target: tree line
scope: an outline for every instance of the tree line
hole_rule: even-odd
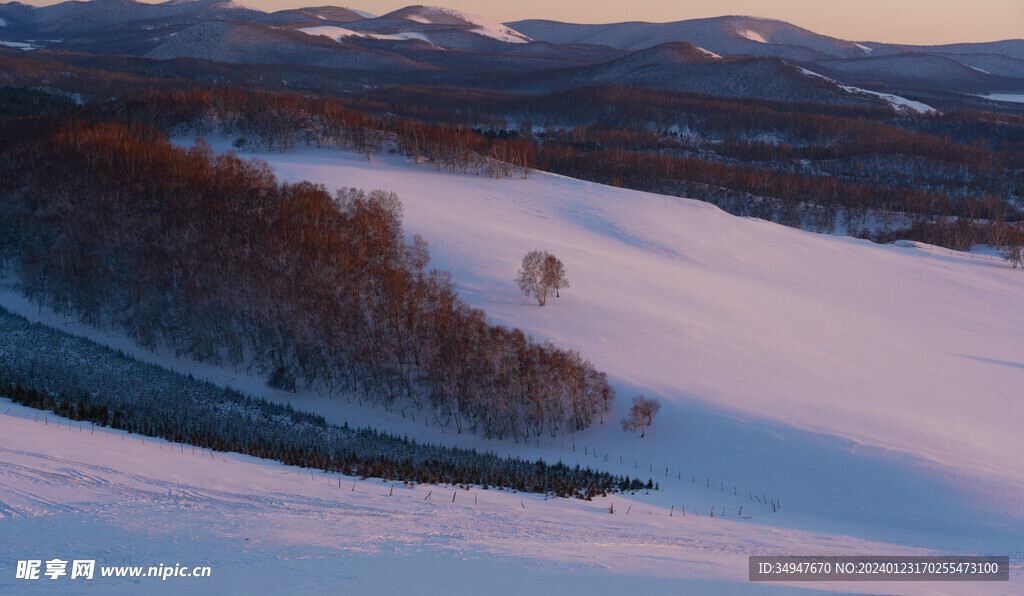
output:
[[[342,188],[333,197],[322,185],[279,183],[266,164],[215,153],[205,144],[179,149],[157,130],[114,123],[71,122],[55,127],[40,126],[41,133],[10,144],[0,156],[0,257],[18,273],[23,292],[34,300],[96,326],[116,326],[149,350],[164,345],[197,360],[254,369],[282,390],[304,386],[323,391],[363,396],[386,410],[414,416],[421,411],[441,426],[515,440],[576,431],[602,420],[615,394],[605,377],[577,352],[534,341],[519,330],[488,324],[485,313],[460,301],[449,274],[429,268],[429,249],[422,237],[407,243],[401,224],[402,204],[393,193]]]
[[[748,215],[821,232],[841,231],[877,239],[906,237],[964,249],[964,229],[973,243],[993,243],[1005,235],[1003,229],[1011,223],[1011,234],[1020,234],[1024,196],[1024,116],[965,109],[922,115],[899,114],[889,109],[777,102],[716,97],[624,86],[604,86],[533,96],[474,90],[405,87],[372,89],[358,95],[347,104],[367,111],[413,117],[437,124],[471,122],[485,135],[501,134],[535,143],[536,167],[590,180],[709,201],[736,215]]]
[[[809,106],[695,97],[633,88],[586,89],[535,98],[459,90],[400,89],[370,91],[368,96],[342,101],[335,98],[239,90],[196,90],[150,91],[87,111],[89,117],[152,126],[173,134],[237,134],[239,147],[286,150],[298,143],[362,151],[369,157],[389,149],[452,172],[525,177],[533,167],[589,180],[709,201],[734,214],[759,217],[787,225],[828,233],[840,229],[857,235],[910,234],[910,227],[942,229],[929,240],[952,247],[950,227],[958,219],[969,219],[975,242],[993,241],[991,221],[1020,222],[1024,189],[1024,123],[1012,116],[963,114],[898,119],[892,112],[870,108],[833,108],[838,115]],[[547,121],[591,122],[535,129],[529,119],[541,107],[552,109]],[[963,142],[939,133],[944,125],[965,135]],[[572,117],[565,116],[569,99],[580,102]],[[629,99],[650,100],[642,107],[624,107]],[[507,126],[514,115],[524,118],[511,128],[485,128]],[[447,107],[433,107],[448,98]],[[398,103],[403,92],[411,96]]]
[[[653,487],[653,483],[574,466],[508,458],[474,450],[431,445],[377,431],[329,424],[321,417],[251,397],[150,364],[143,363],[114,350],[19,317],[0,308],[0,396],[33,408],[50,411],[71,419],[214,450],[240,453],[329,472],[407,482],[480,486],[587,499],[600,494]]]
[[[235,138],[235,148],[286,152],[297,145],[345,149],[365,154],[368,158],[389,150],[399,152],[438,169],[458,173],[485,174],[494,177],[518,176],[526,179],[534,161],[534,146],[524,140],[489,138],[464,125],[434,125],[407,118],[379,115],[351,108],[338,98],[224,88],[215,90],[186,88],[161,91],[147,90],[131,94],[122,100],[82,109],[82,116],[94,121],[117,121],[129,126],[146,126],[161,130],[172,136],[183,135],[194,136],[225,135]]]
[[[151,126],[173,135],[233,135],[239,148],[286,150],[298,144],[360,151],[369,156],[393,150],[426,164],[453,172],[526,177],[534,167],[594,181],[709,201],[729,212],[821,232],[843,232],[873,239],[910,238],[959,249],[978,243],[994,243],[1008,226],[1011,235],[1020,235],[1024,194],[1024,118],[972,111],[911,117],[873,108],[823,106],[714,98],[628,87],[589,88],[536,97],[454,89],[381,89],[348,99],[242,89],[186,87],[128,93],[124,99],[79,108],[74,113],[94,121],[116,120],[130,126]],[[529,118],[540,115],[551,110],[538,128]]]

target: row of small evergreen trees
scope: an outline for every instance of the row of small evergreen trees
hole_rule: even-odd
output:
[[[558,496],[588,498],[610,492],[647,489],[652,483],[568,465],[500,457],[474,450],[429,445],[369,429],[357,429],[329,424],[320,416],[296,411],[289,406],[274,404],[136,360],[120,352],[26,320],[0,308],[0,395],[33,408],[50,411],[69,418],[214,450],[240,453],[330,472],[400,481],[493,487]]]

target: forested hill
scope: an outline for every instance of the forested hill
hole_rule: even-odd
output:
[[[607,412],[615,394],[605,377],[577,352],[535,342],[520,331],[487,324],[485,313],[461,302],[447,273],[428,269],[429,257],[425,241],[405,242],[401,203],[395,194],[341,188],[334,197],[325,188],[307,183],[280,184],[265,164],[213,153],[207,146],[179,149],[152,128],[53,120],[26,125],[24,134],[6,144],[0,199],[0,255],[18,273],[25,294],[59,312],[75,313],[88,324],[119,327],[138,343],[151,349],[163,344],[199,361],[255,367],[276,388],[316,387],[331,392],[355,392],[390,410],[424,410],[441,425],[517,440],[544,433],[552,435],[584,429]]]

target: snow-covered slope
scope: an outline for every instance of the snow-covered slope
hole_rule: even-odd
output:
[[[991,60],[979,61],[977,56],[964,56],[915,53],[911,54],[876,55],[851,60],[823,60],[815,62],[808,67],[851,85],[884,85],[895,88],[938,88],[942,86],[950,90],[968,91],[983,90],[1014,92],[1024,91],[1024,70],[1012,71],[1012,65],[1020,60],[1006,57],[990,57]],[[1011,65],[1011,72],[1006,76],[1002,76],[1007,64]],[[989,65],[993,71],[986,69],[984,65]]]
[[[923,103],[892,94],[882,93],[863,89],[847,85],[843,85],[833,79],[806,69],[800,67],[800,71],[808,76],[823,79],[837,85],[850,92],[856,94],[861,94],[880,98],[892,105],[894,109],[902,111],[912,112],[921,114],[930,113],[936,113],[935,109]]]
[[[488,51],[499,49],[507,44],[524,44],[533,40],[506,26],[482,17],[447,8],[424,6],[409,6],[378,17],[354,22],[345,28],[379,39],[408,39],[413,36],[444,48],[479,51]]]
[[[36,418],[36,412],[0,399],[0,530],[0,591],[7,593],[52,593],[145,594],[301,593],[343,590],[347,593],[479,594],[485,585],[489,593],[608,594],[639,588],[656,593],[700,592],[737,594],[791,591],[796,587],[753,585],[746,582],[747,556],[808,553],[916,555],[930,552],[837,536],[759,526],[730,515],[714,517],[651,505],[641,497],[612,496],[587,502],[446,486],[408,486],[314,472],[242,456],[193,449],[188,446],[80,425],[52,415]],[[36,558],[95,560],[94,579],[14,580],[15,561]],[[103,577],[102,567],[157,566],[210,567],[209,577]],[[799,587],[877,593],[899,590],[899,584],[818,584]],[[999,585],[973,593],[998,593]]]
[[[424,33],[407,31],[389,34],[362,32],[355,31],[336,26],[326,26],[306,27],[297,29],[307,35],[318,36],[325,36],[337,41],[343,41],[347,38],[353,37],[395,41],[400,41],[416,39],[430,43],[429,39]]]
[[[263,155],[286,180],[395,190],[403,201],[407,234],[422,233],[431,245],[434,266],[452,271],[462,296],[493,319],[577,350],[610,375],[620,395],[608,422],[577,434],[524,445],[492,442],[468,434],[456,435],[338,399],[273,392],[248,375],[131,350],[141,356],[350,424],[376,426],[424,440],[575,463],[658,480],[662,490],[628,499],[650,525],[629,527],[607,513],[608,501],[588,504],[485,493],[517,512],[471,509],[461,490],[451,510],[423,498],[433,489],[448,507],[452,492],[421,487],[397,509],[365,501],[340,501],[335,476],[293,491],[272,481],[289,479],[286,469],[264,463],[229,473],[224,462],[217,481],[188,480],[186,472],[169,466],[166,476],[145,458],[126,451],[113,476],[136,474],[148,485],[130,505],[113,480],[89,493],[112,533],[95,539],[74,525],[75,543],[99,545],[158,531],[169,546],[145,552],[177,555],[198,531],[205,554],[234,543],[238,567],[270,559],[293,574],[346,545],[365,555],[316,570],[333,578],[347,568],[355,579],[377,565],[420,569],[442,557],[446,571],[508,574],[509,582],[558,581],[590,593],[606,592],[657,567],[653,588],[718,592],[745,588],[745,555],[760,553],[904,552],[913,547],[962,554],[1011,554],[1019,572],[1024,550],[1024,475],[1018,460],[1024,379],[1024,321],[1015,315],[1024,296],[1024,275],[991,256],[957,253],[923,245],[881,246],[858,240],[810,234],[761,221],[732,217],[704,203],[607,187],[537,172],[526,181],[446,174],[393,157],[373,159],[327,150]],[[99,466],[115,456],[81,444],[67,446],[3,425],[0,461],[10,462],[0,498],[10,509],[80,507],[69,490],[22,489],[28,482],[78,486],[57,474],[74,458]],[[565,262],[572,287],[541,309],[520,294],[513,281],[521,255],[532,249],[547,249]],[[0,531],[55,545],[73,515],[0,519]],[[622,432],[616,423],[633,394],[660,397],[663,409],[644,439]],[[740,504],[750,518],[720,526],[678,527],[665,510],[697,507],[703,524],[709,507],[738,513]],[[1004,593],[1023,589],[1017,584],[913,586],[915,590]],[[2,303],[32,318],[40,318],[36,307],[5,292]],[[783,509],[772,514],[751,497],[758,490],[782,500]],[[66,328],[117,345],[118,337],[72,324]],[[894,592],[906,588],[865,584],[828,589]],[[360,483],[357,494],[376,486],[376,499],[387,499],[384,484]],[[262,543],[256,556],[241,543],[253,532]],[[314,557],[310,563],[280,562],[279,546],[291,557]],[[701,586],[684,582],[693,577],[737,584]],[[402,588],[409,574],[391,572],[387,581]],[[592,553],[574,554],[581,543],[603,544]],[[535,568],[541,558],[543,571],[517,575],[513,567]],[[150,530],[157,518],[173,514],[173,521]]]
[[[409,231],[421,233],[434,245],[436,264],[453,271],[464,295],[500,323],[515,325],[560,344],[576,347],[620,382],[679,404],[678,418],[666,415],[665,432],[685,426],[685,402],[694,401],[920,457],[957,473],[996,479],[1024,489],[1024,472],[1015,453],[1024,416],[1024,366],[1011,355],[1024,352],[1024,321],[1011,315],[1024,297],[1024,275],[994,258],[956,253],[933,247],[880,246],[854,239],[811,234],[766,222],[736,218],[704,203],[618,189],[545,174],[522,181],[453,176],[383,160],[367,162],[324,152],[266,155],[282,178],[323,182],[329,187],[350,186],[395,190],[403,200]],[[520,295],[513,282],[519,258],[534,247],[558,254],[568,268],[573,288],[547,308],[537,308]],[[1017,511],[1024,514],[1024,503],[1015,498]]]
[[[486,18],[447,8],[430,6],[410,6],[388,14],[382,18],[399,18],[423,24],[451,26],[465,28],[473,33],[509,43],[529,43],[530,38],[506,26]]]

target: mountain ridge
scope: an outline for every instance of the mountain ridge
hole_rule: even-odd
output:
[[[621,83],[738,97],[863,104],[865,96],[842,89],[845,84],[880,92],[943,99],[1024,91],[1024,40],[926,46],[857,42],[823,35],[778,19],[732,15],[663,23],[628,22],[586,25],[534,19],[504,23],[439,6],[411,5],[376,17],[354,8],[319,6],[264,12],[232,0],[172,0],[154,5],[128,0],[70,1],[39,8],[15,2],[0,5],[0,42],[8,47],[151,57],[155,59],[198,58],[233,64],[241,63],[313,66],[360,72],[367,84],[420,84],[481,87],[539,93],[575,85]],[[795,75],[798,67],[822,74],[842,84],[823,95],[823,83]],[[407,73],[423,74],[410,80]]]

